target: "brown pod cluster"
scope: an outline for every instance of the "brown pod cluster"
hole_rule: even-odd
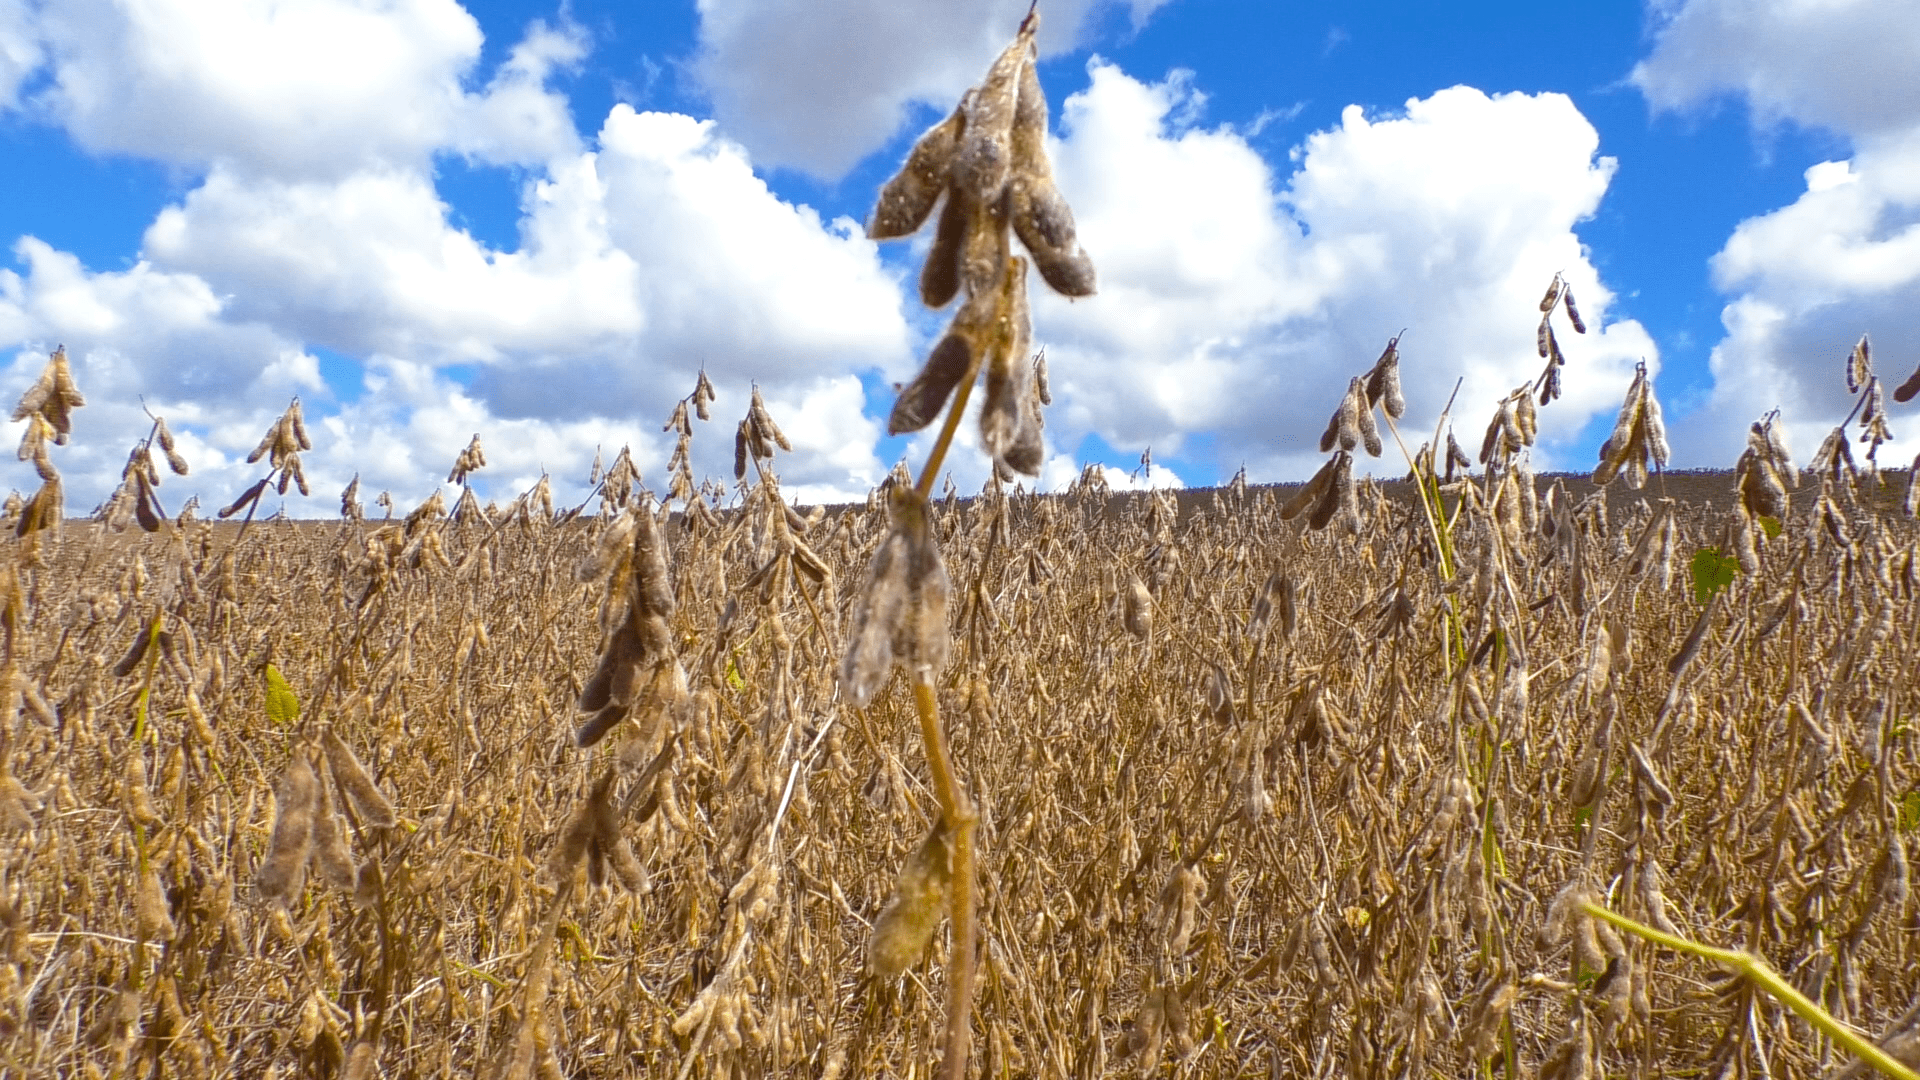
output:
[[[153,459],[154,444],[158,443],[171,471],[179,475],[188,475],[188,465],[175,448],[172,435],[163,418],[156,417],[153,430],[148,437],[135,444],[124,467],[120,484],[101,509],[99,517],[112,531],[119,532],[125,528],[129,514],[148,533],[158,532],[166,516],[155,491],[161,481],[161,475]]]
[[[688,397],[680,400],[663,429],[676,433],[676,445],[668,461],[669,485],[668,500],[683,500],[691,519],[704,521],[711,516],[699,495],[691,464],[693,428],[689,409],[703,421],[711,419],[710,405],[715,399],[714,389],[703,368],[699,373],[695,389]],[[542,497],[551,500],[542,486]],[[745,462],[740,462],[743,473]]]
[[[1827,435],[1809,462],[1806,471],[1813,476],[1820,478],[1826,487],[1838,489],[1844,493],[1852,490],[1852,485],[1858,475],[1858,469],[1843,425],[1835,428]]]
[[[1388,417],[1397,420],[1404,416],[1406,407],[1399,376],[1399,355],[1397,345],[1401,335],[1396,334],[1386,345],[1381,355],[1366,377],[1366,397],[1368,404],[1381,406]]]
[[[479,434],[475,432],[469,444],[457,457],[448,477],[447,483],[464,485],[469,474],[484,467],[487,463]]]
[[[302,407],[297,397],[290,402],[289,406],[269,429],[261,441],[245,460],[251,465],[266,457],[271,468],[278,469],[286,467],[290,458],[296,458],[299,452],[311,450],[312,444],[305,428]]]
[[[10,418],[27,422],[18,451],[19,460],[33,462],[42,486],[23,504],[15,525],[16,535],[25,538],[41,532],[57,535],[64,516],[63,484],[48,452],[47,445],[65,445],[70,435],[72,410],[84,406],[85,400],[75,385],[64,347],[55,349],[34,385],[22,396]]]
[[[1321,452],[1332,451],[1336,445],[1343,451],[1351,451],[1363,445],[1371,456],[1379,456],[1383,448],[1377,425],[1372,414],[1374,397],[1369,390],[1371,376],[1351,378],[1349,386],[1320,440]]]
[[[949,579],[931,530],[927,499],[913,488],[897,485],[889,493],[890,531],[869,564],[867,588],[856,604],[849,645],[841,666],[841,690],[855,707],[865,707],[876,696],[896,662],[912,673],[933,673],[946,663],[950,642],[947,618]]]
[[[378,788],[365,768],[343,740],[330,728],[322,735],[322,745],[330,772],[345,794],[354,812],[363,824],[376,827],[393,827],[398,821],[392,802]]]
[[[589,884],[597,887],[608,882],[609,873],[631,892],[643,892],[647,885],[646,873],[621,830],[621,812],[612,794],[613,785],[619,774],[618,769],[607,769],[597,780],[585,799],[574,810],[563,827],[548,860],[549,870],[556,879],[569,880],[582,860],[587,862]]]
[[[1398,344],[1401,334],[1391,337],[1378,358],[1365,374],[1351,379],[1318,443],[1320,451],[1334,454],[1300,490],[1278,508],[1281,520],[1291,520],[1306,512],[1310,530],[1324,530],[1338,515],[1356,532],[1362,525],[1356,484],[1352,472],[1355,450],[1364,449],[1369,456],[1379,457],[1384,448],[1380,427],[1374,415],[1374,408],[1382,409],[1389,422],[1405,415],[1406,405],[1400,382]],[[1415,459],[1431,464],[1431,456],[1424,446]],[[1450,454],[1458,452],[1449,434]],[[1449,460],[1448,473],[1451,481],[1452,464]]]
[[[1343,449],[1337,451],[1304,486],[1279,508],[1281,520],[1290,520],[1310,510],[1307,521],[1311,530],[1320,531],[1333,521],[1336,513],[1343,512],[1350,524],[1357,528],[1360,522],[1356,489],[1352,477],[1352,455]]]
[[[1750,518],[1771,518],[1778,522],[1786,519],[1790,509],[1789,488],[1798,486],[1799,475],[1777,430],[1778,411],[1766,415],[1751,426],[1747,445],[1736,465],[1736,478],[1742,511]]]
[[[916,377],[901,391],[888,420],[892,435],[920,430],[935,421],[956,391],[986,370],[988,400],[981,416],[981,438],[1001,476],[1038,474],[1044,455],[1042,407],[1050,401],[1044,366],[1033,359],[1025,279],[1029,261],[1053,290],[1074,298],[1094,294],[1094,269],[1078,242],[1071,210],[1055,185],[1046,152],[1048,110],[1035,70],[1037,15],[1029,13],[1011,44],[997,57],[980,85],[965,92],[955,111],[920,137],[899,172],[884,185],[867,232],[872,239],[910,236],[940,207],[934,238],[919,279],[921,300],[936,309],[960,297],[961,305]],[[1011,254],[1015,235],[1030,256],[1023,259]]]
[[[250,516],[270,487],[285,496],[291,484],[297,487],[302,496],[307,496],[310,491],[300,456],[301,452],[311,450],[313,445],[305,426],[303,411],[299,398],[295,396],[246,459],[250,465],[266,458],[270,467],[269,474],[248,488],[231,503],[217,513],[223,520],[247,509]]]
[[[1497,460],[1508,460],[1525,448],[1534,445],[1538,430],[1537,410],[1530,388],[1523,386],[1500,401],[1484,437],[1479,459],[1483,464]]]
[[[30,459],[29,446],[37,439],[46,438],[56,445],[65,445],[71,433],[71,411],[85,405],[85,400],[74,383],[65,349],[61,345],[50,356],[49,361],[34,384],[23,396],[12,415],[14,421],[37,419],[38,424],[31,424],[22,444],[21,461]]]
[[[266,898],[288,904],[299,895],[304,883],[305,870],[311,853],[314,819],[320,800],[319,782],[304,752],[295,751],[276,792],[277,808],[267,853],[255,877],[255,885]]]
[[[735,459],[734,468],[736,479],[744,479],[750,461],[757,463],[769,462],[774,455],[776,445],[780,451],[792,451],[791,443],[773,419],[757,386],[753,390],[748,414],[741,422],[736,431]]]
[[[591,714],[576,732],[576,742],[583,747],[595,744],[623,720],[639,711],[656,715],[684,701],[688,687],[667,620],[674,613],[675,599],[663,531],[650,510],[641,509],[611,526],[601,559],[594,565],[609,581],[610,608],[620,613],[593,672],[582,691],[578,710]],[[631,535],[631,544],[620,542]]]
[[[877,979],[891,979],[906,970],[924,953],[945,912],[947,894],[952,881],[951,852],[944,828],[938,823],[903,865],[892,897],[876,919],[868,953],[869,968]]]
[[[1600,463],[1592,475],[1593,483],[1604,486],[1624,470],[1631,486],[1636,489],[1644,486],[1649,470],[1649,463],[1664,469],[1670,454],[1659,402],[1653,394],[1646,365],[1641,362],[1627,392],[1611,436],[1600,449]]]
[[[387,828],[398,823],[391,801],[382,793],[349,748],[330,728],[321,735],[319,758],[305,747],[295,749],[276,790],[277,807],[268,849],[254,880],[263,897],[283,905],[294,901],[303,889],[310,866],[326,884],[359,894],[367,868],[355,864],[350,841],[352,828],[328,780],[344,795],[345,807],[355,813],[362,828]]]
[[[1556,274],[1540,303],[1541,319],[1536,332],[1537,354],[1547,361],[1546,368],[1532,386],[1538,394],[1538,403],[1543,406],[1561,396],[1562,370],[1566,362],[1551,323],[1551,316],[1556,307],[1563,310],[1576,333],[1585,334],[1587,329],[1574,300],[1570,285],[1561,275]]]
[[[328,885],[351,891],[355,888],[358,874],[347,839],[349,828],[337,809],[332,787],[323,780],[317,784],[319,800],[313,822],[310,843],[313,864]]]

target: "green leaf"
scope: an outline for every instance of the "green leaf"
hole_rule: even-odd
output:
[[[1783,531],[1783,526],[1779,519],[1771,516],[1761,515],[1757,519],[1763,531],[1769,539],[1777,539]]]
[[[1731,585],[1739,571],[1738,560],[1721,553],[1717,547],[1705,547],[1696,551],[1691,562],[1691,571],[1696,601],[1704,605],[1721,591]]]
[[[746,690],[746,683],[734,661],[730,657],[725,673],[725,680],[731,688],[738,692]]]
[[[1898,813],[1898,825],[1901,830],[1911,832],[1920,827],[1920,788],[1908,792],[1901,800]]]
[[[265,706],[268,719],[279,727],[286,728],[297,722],[300,714],[300,707],[297,697],[284,677],[271,663],[265,666],[265,675],[267,684]]]

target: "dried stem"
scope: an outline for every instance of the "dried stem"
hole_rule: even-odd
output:
[[[948,1080],[960,1080],[965,1074],[971,1035],[971,1009],[976,959],[975,862],[973,840],[977,815],[952,766],[945,735],[939,720],[935,692],[926,673],[917,673],[912,681],[915,706],[951,850],[952,885],[950,891],[950,915],[952,926],[952,951],[948,975],[947,1025],[941,1075]]]
[[[946,1080],[961,1080],[965,1075],[971,1040],[971,1005],[975,980],[977,933],[976,929],[974,832],[978,817],[954,769],[929,672],[915,671],[911,682],[925,750],[950,845],[952,882],[949,901],[953,943],[949,967],[946,1028],[941,1073]],[[923,499],[928,497],[970,398],[987,350],[980,350],[957,386],[942,427],[914,488]]]
[[[984,358],[984,350],[974,361],[958,385],[944,423],[914,489],[925,499],[931,499],[932,488],[966,407]]]

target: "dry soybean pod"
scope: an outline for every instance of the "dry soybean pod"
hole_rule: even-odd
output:
[[[900,170],[882,188],[867,234],[870,239],[880,240],[907,236],[919,229],[946,188],[956,150],[963,132],[969,95],[964,95],[953,113],[927,131],[917,140]],[[695,400],[704,420],[704,401]]]

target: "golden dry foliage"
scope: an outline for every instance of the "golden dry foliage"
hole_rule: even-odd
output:
[[[980,814],[981,966],[974,1041],[982,1075],[1082,1076],[1180,1067],[1185,1075],[1467,1075],[1485,1058],[1567,1075],[1737,1070],[1809,1077],[1845,1060],[1746,986],[1578,915],[1593,896],[1649,925],[1755,951],[1820,1004],[1866,1031],[1890,1028],[1920,992],[1907,852],[1920,819],[1914,713],[1915,532],[1886,494],[1764,502],[1783,530],[1758,534],[1757,564],[1701,604],[1685,563],[1749,509],[1702,510],[1699,491],[1657,503],[1568,479],[1523,481],[1539,504],[1530,527],[1501,516],[1523,480],[1473,478],[1446,543],[1459,574],[1444,583],[1431,529],[1408,489],[1350,481],[1358,532],[1315,532],[1281,515],[1288,491],[1244,486],[1188,497],[987,493],[973,500],[799,514],[763,483],[736,509],[556,520],[521,500],[491,529],[417,523],[444,558],[391,558],[372,525],[189,525],[152,535],[75,526],[36,570],[9,547],[0,937],[0,1051],[23,1076],[166,1069],[206,1076],[331,1075],[351,1063],[382,1075],[901,1075],[937,1062],[948,934],[937,918],[946,858],[907,683],[877,658],[851,681],[869,705],[852,709],[840,671],[853,635],[923,663],[921,637],[833,588],[879,562],[913,568],[897,515],[920,513],[952,580],[950,659],[932,677]],[[613,748],[576,748],[575,725],[624,700]],[[1789,475],[1761,424],[1751,453],[1782,484]]]
[[[889,421],[899,432],[949,420],[919,484],[901,468],[861,506],[801,512],[782,496],[772,459],[791,446],[756,389],[735,434],[737,491],[693,484],[689,443],[716,396],[705,375],[666,423],[678,439],[663,498],[647,491],[627,449],[590,477],[602,512],[555,511],[546,478],[497,514],[435,494],[396,522],[360,522],[357,481],[342,494],[343,522],[55,529],[59,483],[48,453],[81,400],[59,351],[19,408],[43,486],[0,554],[0,1073],[28,1076],[929,1077],[944,1062],[980,1076],[1828,1076],[1851,1059],[1777,1001],[1780,979],[1911,1066],[1920,1057],[1920,939],[1907,852],[1920,821],[1916,686],[1920,533],[1872,462],[1888,428],[1865,339],[1848,356],[1868,467],[1855,466],[1844,423],[1800,473],[1769,415],[1755,425],[1732,488],[1649,473],[1666,459],[1658,402],[1641,370],[1595,477],[1536,478],[1526,454],[1563,363],[1550,315],[1585,328],[1561,277],[1540,304],[1543,376],[1499,401],[1476,475],[1444,421],[1412,459],[1420,485],[1355,478],[1355,456],[1400,439],[1399,336],[1343,395],[1321,446],[1333,456],[1306,486],[1115,496],[1096,467],[1063,495],[929,493],[975,375],[986,375],[981,437],[1001,476],[1037,468],[1046,364],[1029,350],[1026,266],[1068,297],[1095,284],[1047,165],[1032,20],[883,191],[871,235],[911,233],[945,200],[921,288],[930,305],[966,298]],[[306,486],[298,455],[311,447],[296,400],[254,451],[270,471],[220,515],[252,514],[270,484]],[[1736,978],[1649,942],[1650,933],[1746,950]],[[135,516],[172,441],[159,422],[128,467]],[[476,435],[453,476],[486,464]]]

